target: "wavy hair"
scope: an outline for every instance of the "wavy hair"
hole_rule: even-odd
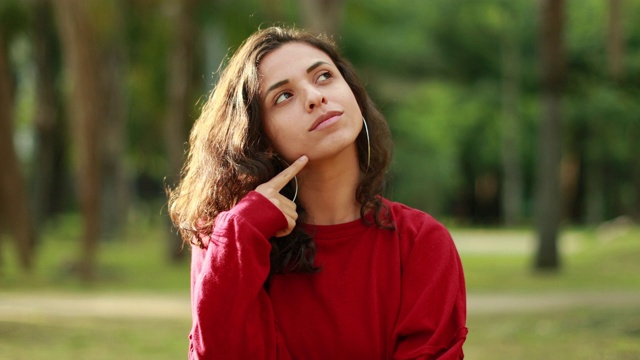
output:
[[[367,140],[364,128],[356,139],[360,169],[363,174],[357,188],[355,196],[360,206],[360,217],[366,222],[365,214],[371,210],[376,226],[387,229],[394,228],[381,197],[385,184],[386,173],[391,159],[392,143],[389,129],[386,120],[369,97],[350,63],[341,56],[335,43],[323,35],[315,35],[302,30],[279,27],[270,27],[258,31],[249,37],[232,56],[205,104],[190,133],[188,157],[182,170],[180,183],[173,189],[167,189],[169,214],[173,222],[178,228],[184,241],[203,248],[202,236],[210,234],[216,218],[221,212],[229,210],[245,195],[283,170],[283,165],[270,151],[270,142],[264,130],[258,66],[264,56],[287,43],[294,42],[304,42],[326,53],[332,60],[350,87],[368,124],[370,136],[370,162],[367,167]],[[311,235],[302,230],[298,223],[304,220],[304,209],[298,204],[299,221],[292,233],[284,237],[271,239],[271,273],[300,272],[313,272],[318,269],[314,267],[315,245]],[[292,186],[286,186],[282,193],[292,193]]]

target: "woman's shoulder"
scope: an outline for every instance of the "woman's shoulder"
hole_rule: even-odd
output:
[[[385,198],[383,202],[389,210],[391,217],[391,219],[394,223],[396,228],[400,230],[412,231],[419,231],[425,227],[432,228],[441,228],[445,230],[447,229],[442,224],[431,215],[421,210],[409,206],[402,203],[392,201]]]
[[[406,205],[401,203],[383,199],[389,211],[402,247],[410,249],[418,243],[429,248],[438,247],[450,247],[453,243],[451,236],[446,227],[431,215],[421,210]]]

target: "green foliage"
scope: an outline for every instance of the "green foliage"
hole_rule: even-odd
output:
[[[16,34],[24,31],[27,29],[28,21],[28,9],[23,2],[15,0],[3,0],[0,4],[0,31],[6,43]]]
[[[132,166],[141,174],[148,174],[157,179],[165,178],[167,171],[163,146],[167,91],[166,86],[167,81],[169,44],[171,26],[167,26],[168,18],[163,12],[152,10],[156,8],[147,2],[136,1],[129,4],[129,9],[125,12],[127,28],[129,61],[129,67],[126,77],[129,99],[129,119],[127,123],[128,153]]]
[[[396,77],[405,77],[409,78],[418,74],[423,75],[439,61],[433,42],[429,35],[428,27],[436,13],[431,10],[438,2],[425,2],[419,6],[398,6],[397,1],[373,1],[355,0],[347,3],[347,16],[348,20],[345,24],[345,30],[337,40],[349,58],[357,65],[365,68],[375,77],[377,72],[391,73]]]
[[[393,172],[393,196],[398,200],[434,213],[445,213],[449,208],[451,199],[468,180],[464,178],[465,168],[475,172],[481,172],[485,169],[496,169],[499,163],[500,141],[499,113],[496,114],[497,91],[492,83],[481,83],[470,89],[447,82],[438,82],[434,81],[421,86],[407,94],[397,106],[397,110],[388,118],[395,136],[396,144]]]
[[[480,178],[496,178],[499,193],[503,180],[501,152],[504,69],[507,61],[517,61],[519,142],[515,149],[522,163],[525,204],[532,204],[535,174],[537,125],[539,116],[538,7],[535,2],[523,0],[441,0],[419,1],[379,0],[345,0],[341,30],[335,37],[344,54],[354,63],[373,97],[387,116],[396,139],[396,150],[392,172],[391,193],[393,198],[442,215],[472,217],[459,220],[474,221],[474,214],[453,212],[458,203],[471,208],[477,196],[475,187]],[[640,9],[640,2],[622,1],[621,23],[625,40],[624,75],[616,84],[609,79],[607,54],[608,2],[597,0],[571,0],[566,6],[566,55],[569,67],[564,124],[565,152],[579,159],[579,188],[585,181],[585,169],[596,163],[605,163],[615,168],[616,176],[609,188],[615,188],[605,218],[637,213],[636,170],[638,148],[634,140],[640,136],[640,110],[637,99],[640,94],[640,26],[633,17]],[[168,172],[163,139],[167,108],[170,44],[175,28],[171,15],[176,3],[151,0],[119,1],[123,7],[126,54],[127,144],[125,158],[131,179],[143,179],[154,184],[154,195],[162,199],[161,185]],[[198,90],[189,118],[196,120],[201,105],[215,83],[220,63],[255,29],[273,24],[286,24],[302,27],[299,1],[224,0],[211,2],[198,2],[195,23]],[[33,129],[35,91],[30,32],[32,6],[25,2],[10,0],[0,2],[0,27],[11,48],[21,50],[14,66],[19,94],[20,138]],[[507,60],[505,52],[507,41],[515,41],[515,58]],[[574,207],[586,207],[584,191],[577,189]],[[32,177],[38,176],[38,168],[24,171]],[[576,214],[569,214],[569,221],[582,221]],[[624,206],[618,205],[622,196],[627,198]]]
[[[459,105],[461,100],[460,89],[444,84],[435,82],[418,89],[407,96],[396,114],[390,117],[390,123],[395,135],[396,144],[393,177],[393,197],[414,206],[437,212],[444,206],[445,202],[460,181],[460,170],[457,161],[459,150],[454,145],[465,131],[465,117],[460,114],[451,114],[450,110]],[[417,193],[416,189],[422,189]]]
[[[640,118],[640,107],[637,101],[637,94],[607,83],[598,82],[584,87],[580,93],[575,94],[569,98],[570,112],[569,123],[577,128],[586,127],[590,132],[586,140],[586,155],[589,160],[601,162],[606,161],[622,164],[628,163],[634,155],[632,149],[634,139],[629,135],[637,125]]]

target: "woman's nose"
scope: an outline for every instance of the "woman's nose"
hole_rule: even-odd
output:
[[[306,101],[306,110],[310,111],[314,110],[316,107],[327,103],[326,97],[324,95],[319,89],[315,88],[308,88],[306,96],[307,96]]]

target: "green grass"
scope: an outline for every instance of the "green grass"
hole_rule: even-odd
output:
[[[99,260],[99,282],[90,286],[80,283],[70,269],[76,258],[79,235],[78,219],[71,217],[45,230],[40,247],[37,266],[33,274],[25,275],[18,270],[7,241],[3,241],[3,267],[0,279],[0,301],[3,293],[11,292],[20,293],[31,292],[44,296],[51,292],[83,292],[106,293],[149,292],[158,294],[177,293],[189,295],[189,263],[168,266],[165,253],[165,237],[163,225],[148,221],[138,221],[118,240],[101,244]],[[468,359],[640,359],[640,305],[627,308],[579,308],[568,311],[557,311],[498,314],[470,314],[468,325],[470,333],[464,349]],[[594,229],[569,229],[563,233],[572,237],[575,250],[563,255],[563,270],[555,275],[534,275],[531,269],[532,254],[493,252],[489,249],[481,252],[461,252],[469,294],[486,293],[528,293],[535,294],[574,291],[640,291],[640,228],[634,227],[604,238]],[[190,321],[138,319],[46,318],[9,321],[0,317],[0,359],[185,359]],[[454,229],[467,235],[481,234],[486,238],[499,237],[509,241],[510,236],[519,237],[532,235],[526,230]]]
[[[487,315],[477,315],[469,317],[468,324],[471,331],[464,348],[468,359],[479,360],[509,359],[582,360],[625,360],[640,359],[640,305],[634,309],[577,309],[565,312],[555,311],[531,314]]]
[[[165,229],[159,221],[145,221],[139,219],[118,239],[101,243],[98,261],[98,282],[88,285],[80,281],[73,269],[77,259],[80,230],[79,221],[76,216],[63,217],[58,224],[44,229],[38,251],[36,266],[32,274],[25,274],[18,269],[13,247],[8,238],[1,239],[4,251],[0,252],[3,265],[0,269],[0,304],[3,293],[32,293],[46,297],[48,293],[115,293],[140,292],[164,294],[180,293],[189,296],[189,250],[185,249],[186,261],[179,264],[169,264],[165,249]],[[183,321],[173,320],[69,318],[28,318],[8,321],[0,316],[0,359],[24,360],[55,359],[186,359],[188,344],[187,336],[192,323],[188,318]]]
[[[634,307],[616,309],[609,307],[589,308],[585,307],[564,311],[528,312],[520,314],[482,314],[470,313],[468,321],[470,333],[464,348],[468,358],[476,360],[493,359],[534,359],[563,360],[567,359],[604,360],[623,360],[640,359],[640,304]],[[563,238],[572,237],[577,250],[563,255],[561,271],[556,274],[537,274],[532,269],[533,254],[500,255],[496,254],[464,254],[462,256],[469,294],[488,293],[516,293],[535,294],[574,291],[578,292],[593,291],[640,291],[640,228],[633,227],[609,236],[591,229],[574,229],[565,231]],[[463,230],[472,232],[478,230]]]
[[[0,270],[0,288],[5,290],[28,291],[120,291],[189,292],[189,262],[190,252],[188,248],[183,249],[186,261],[176,264],[169,263],[166,248],[166,229],[160,221],[147,221],[137,220],[117,239],[102,242],[99,246],[97,273],[98,281],[89,285],[80,281],[75,270],[78,258],[81,226],[78,219],[74,216],[61,219],[59,223],[44,230],[37,251],[37,259],[35,268],[31,274],[26,274],[20,271],[13,256],[4,256],[4,266]],[[13,250],[8,241],[4,241],[4,247],[13,254]]]
[[[635,227],[611,239],[604,241],[598,238],[593,230],[572,230],[568,231],[578,249],[575,252],[561,256],[561,270],[557,273],[537,273],[532,269],[533,254],[498,255],[494,254],[461,254],[464,267],[468,291],[472,293],[499,292],[544,292],[580,290],[640,290],[640,228]]]
[[[46,360],[50,359],[81,360],[134,359],[139,360],[186,359],[188,346],[187,336],[191,321],[147,320],[143,321],[122,319],[99,319],[75,318],[53,319],[49,318],[38,321],[20,322],[0,321],[0,358],[16,360]]]

